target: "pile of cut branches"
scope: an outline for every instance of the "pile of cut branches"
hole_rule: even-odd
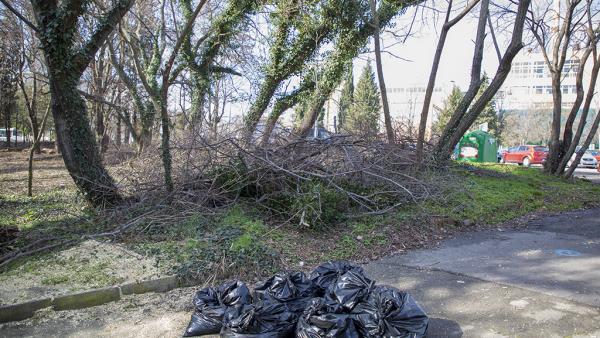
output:
[[[204,209],[208,211],[234,204],[242,198],[281,220],[308,226],[317,226],[329,224],[342,218],[385,213],[407,204],[420,202],[436,194],[431,184],[420,179],[415,174],[414,150],[406,144],[389,144],[376,140],[366,140],[350,135],[337,135],[324,140],[296,139],[289,141],[276,140],[265,146],[249,145],[236,136],[222,137],[218,140],[199,138],[180,138],[173,149],[176,189],[171,199],[173,203]],[[142,166],[136,169],[135,184],[127,184],[136,187],[134,194],[140,196],[149,195],[139,190],[159,189],[156,168],[160,168],[159,163],[149,164],[147,160],[137,159]],[[139,178],[153,178],[144,182]]]

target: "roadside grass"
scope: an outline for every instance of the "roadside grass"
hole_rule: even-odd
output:
[[[409,204],[400,209],[385,215],[344,218],[336,196],[324,200],[332,205],[322,205],[331,223],[318,227],[308,227],[293,220],[284,221],[269,216],[254,206],[251,199],[241,199],[236,205],[212,215],[186,210],[185,217],[171,217],[174,210],[166,207],[153,216],[165,215],[174,221],[157,226],[150,220],[144,220],[116,240],[130,249],[146,257],[154,269],[177,274],[183,278],[195,281],[212,281],[232,278],[259,279],[281,269],[297,269],[329,260],[345,259],[362,261],[379,257],[386,254],[425,246],[439,241],[449,234],[469,228],[464,226],[468,220],[481,226],[498,224],[536,211],[550,212],[581,208],[596,205],[600,197],[600,186],[580,179],[566,180],[546,175],[539,169],[497,164],[471,165],[454,164],[445,174],[426,173],[421,176],[437,191],[433,198],[418,204]],[[63,182],[52,187],[49,178],[43,188],[30,199],[20,192],[0,194],[0,230],[18,229],[18,237],[9,245],[18,247],[44,237],[52,236],[67,239],[77,239],[86,234],[110,230],[117,225],[101,211],[88,207],[72,186]],[[78,284],[102,285],[119,281],[114,275],[101,272],[108,269],[93,262],[87,263],[64,261],[70,272],[44,276],[41,280],[42,286]],[[16,260],[0,273],[3,281],[19,277],[21,272],[29,273],[52,256],[49,252]],[[0,191],[9,192],[16,179],[21,186],[26,183],[26,172],[18,165],[27,165],[13,158],[9,181],[0,173]],[[121,213],[120,222],[126,222],[144,215],[151,206],[138,207]],[[48,160],[44,177],[65,176],[65,170],[55,161]],[[451,221],[438,224],[433,220],[440,217]],[[3,247],[0,254],[7,252],[12,247]],[[100,272],[92,279],[92,270]]]
[[[498,164],[481,164],[470,167],[459,167],[457,173],[464,181],[464,187],[452,187],[443,194],[447,196],[443,202],[434,200],[424,203],[423,207],[426,213],[445,216],[458,220],[471,220],[478,223],[489,224],[495,224],[510,220],[534,211],[547,211],[552,212],[582,208],[593,205],[598,203],[600,195],[600,186],[580,179],[566,180],[558,177],[546,175],[540,169]]]

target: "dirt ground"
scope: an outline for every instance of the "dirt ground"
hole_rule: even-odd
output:
[[[34,193],[38,193],[50,191],[59,188],[69,188],[74,187],[73,181],[66,170],[61,156],[57,154],[52,150],[47,149],[43,149],[42,154],[34,154],[34,172],[33,189]],[[27,192],[28,149],[6,151],[6,149],[0,149],[0,156],[1,162],[0,169],[0,194],[26,194]]]
[[[74,247],[54,253],[39,259],[31,260],[18,267],[0,275],[0,304],[9,304],[82,290],[101,287],[154,278],[165,275],[159,268],[155,267],[152,260],[126,249],[119,245],[88,240]]]
[[[154,293],[123,297],[120,301],[80,310],[58,311],[47,309],[38,312],[35,317],[23,321],[4,324],[0,324],[0,337],[157,337],[181,337],[189,320],[193,309],[191,301],[196,288],[183,288],[164,293]]]

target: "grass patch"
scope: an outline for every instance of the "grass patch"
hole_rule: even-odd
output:
[[[457,174],[465,183],[461,186],[453,186],[444,192],[445,200],[441,201],[434,200],[424,203],[423,208],[426,213],[450,217],[459,220],[469,219],[479,223],[496,224],[536,211],[558,211],[581,208],[597,202],[600,192],[600,186],[579,179],[567,180],[557,177],[544,174],[540,169],[498,164],[480,164],[470,168],[461,167]]]
[[[62,225],[73,220],[75,218],[87,218],[93,215],[94,210],[87,207],[87,205],[74,189],[59,189],[52,191],[44,192],[31,197],[13,194],[0,195],[0,226],[15,227],[22,231],[33,230],[45,227],[53,227],[53,225]]]
[[[221,216],[199,223],[186,221],[182,223],[184,228],[195,233],[194,238],[176,237],[162,241],[141,243],[132,245],[135,251],[155,257],[157,266],[164,268],[178,274],[184,279],[201,280],[214,277],[222,279],[241,275],[258,278],[275,272],[279,267],[278,255],[267,243],[270,234],[263,222],[252,217],[240,207],[234,207]],[[190,224],[197,224],[194,229],[190,229]],[[182,233],[176,228],[173,233]]]

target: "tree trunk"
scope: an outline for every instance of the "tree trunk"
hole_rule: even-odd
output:
[[[342,80],[345,67],[358,53],[361,48],[365,45],[370,37],[374,34],[375,28],[372,20],[359,27],[356,27],[348,32],[344,38],[336,40],[336,45],[332,53],[328,57],[322,74],[317,81],[318,83],[310,101],[309,108],[300,126],[295,130],[295,134],[302,137],[306,136],[317,120],[320,110],[327,99]],[[395,17],[399,10],[405,7],[419,3],[421,1],[393,2],[383,1],[377,13],[373,14],[379,18],[380,28],[385,26]]]
[[[587,120],[587,118],[593,97],[595,93],[595,89],[598,75],[600,70],[600,61],[594,56],[592,71],[590,75],[590,80],[582,111],[581,112],[580,121],[576,132],[573,138],[569,142],[568,147],[565,146],[566,150],[557,169],[557,174],[563,174],[568,163],[581,139]],[[576,158],[571,165],[572,167],[576,167],[579,163],[580,158]],[[580,84],[578,84],[578,93],[580,90],[583,94],[583,90]],[[577,106],[576,115],[579,110]],[[580,64],[580,68],[585,65]],[[570,177],[570,175],[566,175],[566,177]]]
[[[117,113],[119,112],[117,110],[116,119],[117,117],[116,126],[116,137],[115,144],[119,149],[122,143],[122,121],[121,114]],[[116,104],[118,105],[116,106],[121,106],[121,97],[122,93],[120,87],[118,90],[116,101],[117,100]]]
[[[563,153],[562,144],[560,141],[561,121],[562,105],[562,94],[560,90],[561,76],[561,70],[552,72],[553,108],[551,130],[549,148],[549,153],[545,163],[545,170],[549,173],[555,174],[558,168]]]
[[[425,141],[425,136],[429,112],[429,108],[433,94],[438,69],[448,32],[458,22],[480,1],[478,0],[473,0],[458,16],[451,20],[449,19],[450,17],[452,6],[452,0],[449,1],[444,24],[442,28],[436,49],[428,82],[424,98],[419,125],[416,149],[417,164],[421,162],[423,158],[423,149]],[[487,14],[489,20],[489,11]]]
[[[69,173],[80,190],[85,193],[87,199],[94,204],[113,204],[119,202],[121,199],[114,181],[104,167],[87,117],[85,104],[78,91],[76,82],[68,72],[55,72],[49,61],[50,89],[52,97],[52,112],[55,124],[56,139],[65,164]]]
[[[598,127],[600,123],[600,113],[597,114],[591,127],[588,135],[586,139],[582,145],[571,165],[568,169],[564,174],[564,178],[571,178],[576,168],[585,152],[588,148],[592,142],[598,130]]]
[[[382,65],[381,56],[380,39],[379,32],[380,30],[376,4],[376,0],[370,0],[371,13],[375,13],[373,20],[373,24],[375,29],[373,35],[375,50],[376,65],[379,87],[381,94],[382,105],[388,143],[393,144],[395,141],[394,131],[392,125],[392,121],[390,113],[384,76]]]
[[[25,103],[27,109],[29,122],[33,135],[33,140],[37,139],[40,129],[38,124],[37,113],[37,77],[34,71],[32,77],[32,83],[31,98],[27,93],[23,76],[22,74],[19,82]],[[34,150],[37,155],[41,153],[39,142]]]
[[[436,79],[440,61],[446,38],[450,27],[447,26],[452,6],[452,0],[450,0],[448,4],[448,10],[447,10],[445,22],[442,28],[434,56],[433,62],[426,90],[420,118],[416,149],[416,157],[417,163],[421,162],[423,158],[423,149],[425,140],[425,136],[430,105],[433,94]]]
[[[523,47],[522,36],[525,19],[530,2],[529,0],[521,0],[519,4],[510,43],[498,67],[496,74],[486,89],[466,113],[457,122],[456,126],[450,129],[446,128],[444,132],[445,135],[436,148],[436,159],[440,163],[446,162],[449,158],[454,148],[460,139],[477,118],[488,102],[493,98],[504,82],[510,71],[513,59]],[[482,0],[482,13],[485,8],[486,13],[479,19],[485,22],[487,13],[488,1]]]
[[[285,111],[289,109],[297,103],[299,98],[298,92],[297,91],[287,96],[278,99],[273,106],[271,113],[270,113],[265,126],[262,137],[261,144],[263,146],[267,145],[272,134],[275,128],[277,122],[280,117]]]
[[[161,105],[161,126],[162,130],[161,145],[161,153],[163,164],[165,185],[167,193],[171,193],[173,191],[172,172],[172,160],[170,150],[170,119],[169,119],[167,107],[166,102]]]
[[[245,125],[246,133],[245,137],[247,141],[250,141],[253,134],[264,112],[267,108],[271,99],[281,82],[282,78],[275,78],[268,73],[262,84],[256,100],[254,102],[245,118]]]
[[[479,16],[472,63],[470,84],[468,89],[458,106],[445,127],[435,149],[435,161],[440,164],[446,162],[450,157],[455,146],[450,139],[456,138],[455,134],[459,128],[462,120],[473,100],[477,94],[482,82],[481,75],[481,69],[485,36],[485,29],[487,22],[487,16],[489,5],[489,0],[482,0]]]
[[[45,57],[50,87],[52,110],[56,132],[56,139],[66,167],[78,188],[93,205],[113,204],[121,201],[117,186],[103,165],[88,118],[85,104],[78,90],[78,83],[83,73],[99,49],[133,4],[133,0],[125,0],[115,1],[110,9],[101,17],[100,24],[91,32],[89,39],[81,41],[77,25],[81,17],[86,14],[86,6],[61,2],[61,7],[54,1],[31,0],[37,23],[38,36]],[[65,14],[63,6],[69,7]]]
[[[32,145],[29,152],[28,165],[28,197],[32,197],[33,173],[33,160],[35,149],[39,148],[39,144],[41,139],[41,134],[37,134],[39,135],[32,141]],[[48,106],[42,120],[41,125],[41,129],[43,130],[45,126],[50,110],[50,104]]]
[[[10,119],[11,115],[9,110],[11,109],[7,107],[5,113],[4,112],[5,118],[5,127],[4,125],[6,132],[6,144],[7,148],[10,148],[11,142],[11,126]]]
[[[262,136],[261,145],[267,145],[278,120],[283,113],[294,106],[299,102],[301,97],[314,90],[315,86],[315,82],[313,77],[307,74],[303,79],[299,87],[288,95],[278,98],[275,102],[267,120],[264,132]],[[321,75],[317,75],[318,78]]]

